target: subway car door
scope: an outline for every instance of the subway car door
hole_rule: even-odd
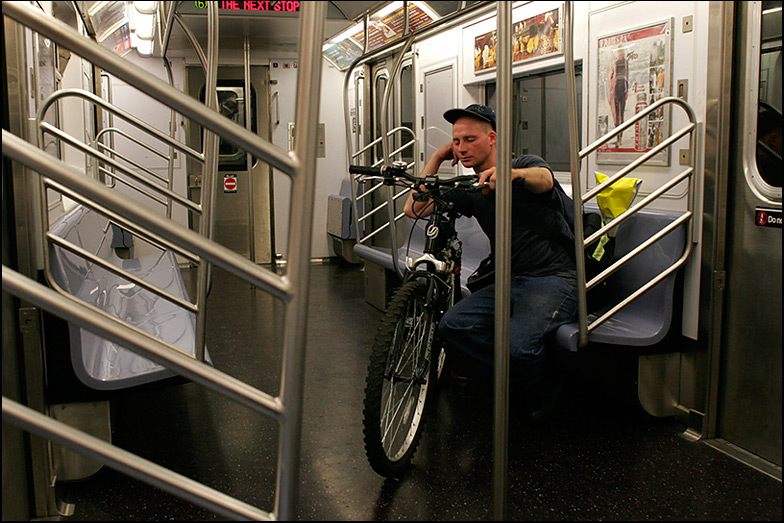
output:
[[[274,250],[272,191],[273,191],[270,165],[251,158],[251,177],[248,176],[248,162],[246,153],[228,142],[220,141],[219,160],[215,214],[215,241],[262,264],[271,263]],[[248,97],[244,85],[244,70],[242,66],[218,66],[218,100],[221,113],[245,127],[245,104],[249,99],[251,108],[250,129],[260,137],[270,141],[269,90],[269,67],[265,65],[250,67],[251,90]],[[186,70],[188,93],[195,98],[204,100],[205,78],[202,66],[188,66]],[[190,161],[188,176],[189,192],[192,198],[199,202],[202,178],[199,166]],[[202,150],[202,134],[200,126],[194,125],[188,131],[189,144],[198,150]]]
[[[725,293],[718,395],[716,436],[746,451],[781,466],[782,462],[782,328],[781,315],[782,293],[781,162],[782,107],[781,6],[780,2],[742,2],[736,11],[737,33],[735,70],[739,76],[735,86],[736,122],[733,139],[733,157],[728,190]]]

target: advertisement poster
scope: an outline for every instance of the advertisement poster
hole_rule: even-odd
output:
[[[475,46],[474,50],[475,64],[475,72],[494,70],[496,66],[496,45],[497,35],[495,30],[475,38]]]
[[[405,15],[404,10],[402,6],[390,12],[388,9],[382,9],[378,17],[370,20],[368,26],[368,44],[366,52],[370,52],[400,38],[403,34],[405,23]],[[345,70],[358,58],[363,55],[365,39],[364,24],[358,23],[353,26],[350,32],[338,41],[333,40],[323,48],[323,56],[341,70]],[[424,6],[411,3],[409,7],[409,31],[413,32],[425,27],[438,18],[437,14]]]
[[[560,9],[554,9],[513,24],[512,38],[513,46],[513,63],[517,63],[560,53],[562,48],[560,37]],[[493,70],[496,66],[496,30],[475,37],[474,56],[475,73]]]
[[[661,98],[669,96],[671,79],[670,66],[671,45],[670,20],[641,28],[598,38],[597,139]],[[597,164],[628,164],[666,139],[669,133],[669,109],[662,107],[609,141],[597,150]],[[663,150],[645,164],[664,166],[669,165],[669,150]]]

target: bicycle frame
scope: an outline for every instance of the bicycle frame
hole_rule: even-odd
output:
[[[455,280],[461,269],[461,243],[456,234],[455,223],[458,216],[456,212],[444,204],[434,200],[435,208],[429,217],[426,229],[426,240],[423,253],[419,258],[406,258],[406,270],[404,276],[404,283],[411,280],[422,278],[428,281],[427,303],[436,306],[441,305],[443,310],[438,312],[442,314],[457,301],[460,291],[459,285],[455,285]],[[417,269],[423,265],[425,269]]]

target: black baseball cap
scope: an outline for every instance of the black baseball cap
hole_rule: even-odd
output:
[[[443,116],[449,123],[454,124],[457,119],[463,116],[468,116],[486,121],[490,123],[494,132],[496,129],[496,116],[494,111],[489,106],[478,104],[471,104],[464,109],[460,108],[451,109],[445,112]]]

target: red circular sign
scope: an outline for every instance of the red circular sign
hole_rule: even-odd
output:
[[[237,187],[237,181],[235,177],[228,177],[224,178],[224,191],[228,191],[226,192],[233,191],[231,192],[236,191]]]

